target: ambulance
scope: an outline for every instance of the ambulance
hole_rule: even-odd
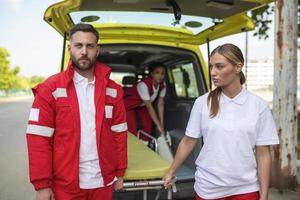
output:
[[[194,101],[198,97],[211,90],[211,82],[208,68],[199,46],[206,43],[209,55],[209,45],[210,41],[230,35],[248,31],[254,29],[254,23],[247,13],[251,10],[256,9],[269,3],[269,0],[64,0],[48,7],[44,14],[44,20],[62,36],[63,49],[60,70],[65,70],[70,57],[67,48],[69,40],[68,32],[75,23],[90,23],[96,28],[100,35],[100,53],[97,59],[111,67],[112,73],[110,78],[121,84],[124,88],[131,87],[136,82],[147,76],[147,66],[153,61],[163,63],[166,67],[165,81],[167,90],[165,98],[165,128],[171,137],[171,150],[175,153],[178,143],[185,134],[185,130]],[[167,191],[163,189],[161,179],[166,171],[170,164],[144,145],[139,143],[129,132],[129,144],[129,165],[125,176],[124,191],[137,191],[132,192],[116,194],[114,199],[177,199],[186,199],[194,195],[193,187],[195,167],[194,162],[202,146],[201,140],[177,173],[173,188]],[[137,156],[138,149],[144,149],[143,155]]]

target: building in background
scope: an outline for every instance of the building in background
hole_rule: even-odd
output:
[[[273,95],[273,91],[274,69],[274,63],[273,59],[262,59],[260,60],[249,60],[246,67],[243,70],[245,74],[246,78],[246,85],[247,89],[251,91],[264,99],[271,105],[272,105]],[[297,97],[299,104],[300,102],[300,61],[298,57],[297,78]]]

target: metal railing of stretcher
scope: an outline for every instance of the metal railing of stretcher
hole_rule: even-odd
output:
[[[157,200],[160,198],[162,190],[165,189],[164,186],[164,181],[162,180],[163,176],[159,179],[152,179],[146,180],[148,179],[140,180],[127,180],[129,181],[124,180],[123,188],[122,191],[143,191],[143,200],[147,200],[148,198],[148,190],[152,190],[156,189],[157,193],[154,199]],[[153,144],[153,149],[157,154],[158,150],[158,143],[156,138],[145,132],[141,130],[139,130],[136,137],[140,138],[142,134],[143,135],[149,138]],[[176,177],[174,177],[172,187],[168,189],[167,190],[167,199],[170,200],[172,199],[172,192],[177,192],[176,185],[175,187]],[[146,146],[145,144],[145,148],[148,148]]]

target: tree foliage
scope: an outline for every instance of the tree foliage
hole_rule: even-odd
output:
[[[30,80],[30,86],[31,88],[35,86],[39,83],[40,83],[45,80],[45,78],[41,76],[40,76],[35,75],[31,77]]]
[[[30,90],[31,87],[29,86],[31,85],[30,80],[29,78],[21,76],[18,76],[16,81],[12,89],[19,91],[24,90]]]
[[[18,66],[12,68],[9,60],[10,53],[4,48],[0,48],[0,91],[5,91],[6,93],[11,90],[16,91],[24,90],[28,90],[44,80],[44,77],[35,75],[29,78],[28,77],[18,76],[18,75],[20,71],[20,67]]]
[[[11,68],[10,63],[11,62],[7,59],[10,55],[8,51],[4,48],[0,48],[0,90],[6,91],[13,88],[13,87],[16,83],[17,79],[17,74],[19,73],[20,69],[19,67]]]
[[[268,5],[262,7],[251,12],[251,16],[255,23],[255,25],[257,28],[254,33],[254,36],[258,36],[260,40],[261,39],[267,39],[269,36],[268,30],[270,29],[270,24],[271,26],[273,16],[271,14],[275,13],[274,12],[274,4],[272,5],[268,4]],[[298,28],[298,38],[300,35],[300,8],[299,6],[300,0],[298,0],[298,10],[297,14]]]

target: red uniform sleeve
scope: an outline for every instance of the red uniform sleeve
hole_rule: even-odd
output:
[[[127,129],[126,114],[125,107],[123,101],[123,91],[121,87],[118,87],[117,92],[117,97],[115,106],[113,113],[113,118],[112,125],[111,129],[112,129],[117,150],[117,157],[118,161],[117,176],[120,177],[124,176],[128,163],[127,152]]]
[[[35,98],[31,109],[26,132],[28,150],[29,168],[30,182],[34,185],[35,191],[43,188],[51,187],[52,179],[52,137],[54,132],[55,122],[54,99],[51,90],[47,87],[40,85],[38,85],[33,91]]]

